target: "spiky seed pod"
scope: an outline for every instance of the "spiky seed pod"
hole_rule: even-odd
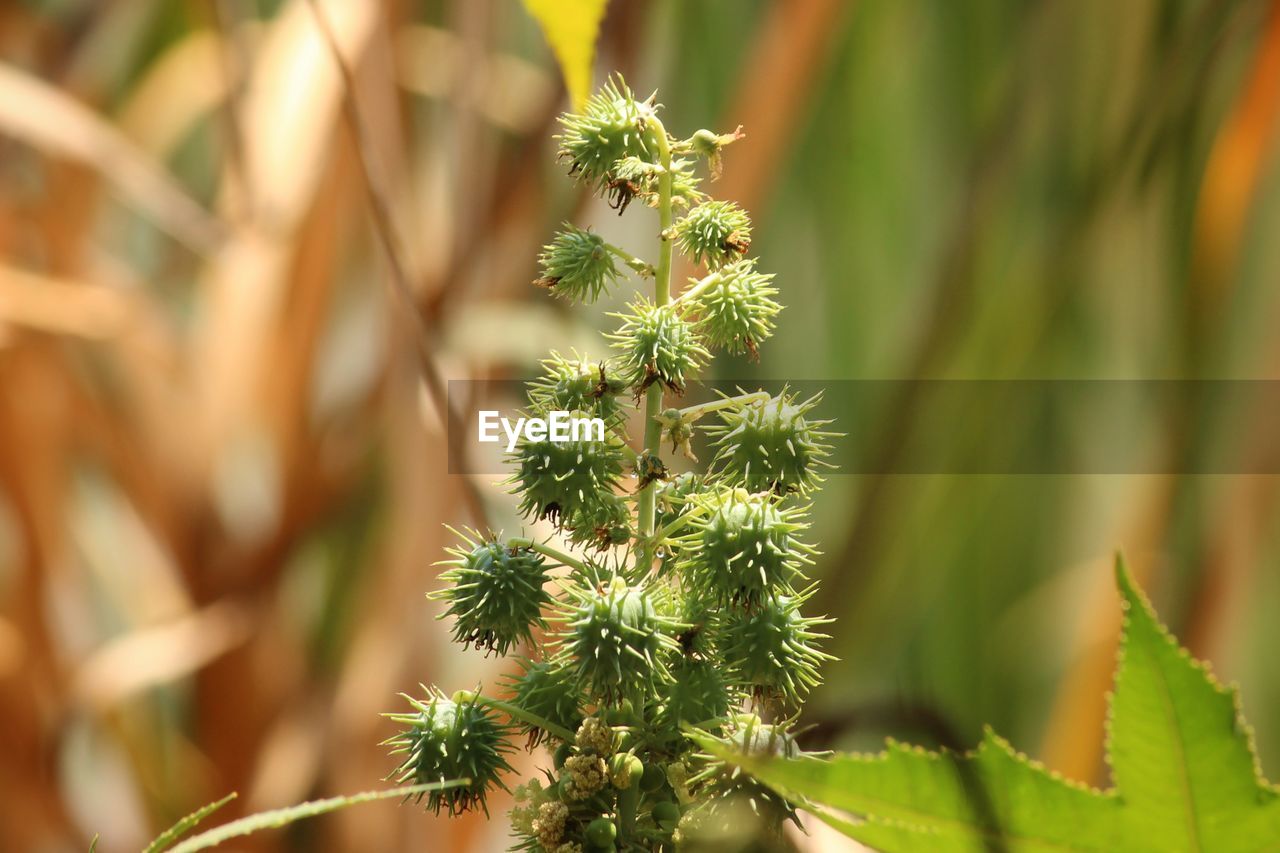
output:
[[[747,214],[734,203],[725,201],[708,201],[693,208],[673,228],[677,247],[685,256],[714,270],[740,259],[750,248],[751,225]]]
[[[656,515],[655,530],[662,530],[682,517],[691,505],[691,497],[701,491],[703,481],[699,476],[691,472],[684,472],[669,480],[656,483]],[[660,573],[665,573],[675,565],[679,547],[679,539],[669,539],[659,544]]]
[[[660,200],[659,189],[659,178],[666,172],[660,164],[632,156],[624,158],[616,163],[613,170],[616,181],[626,184],[629,191],[642,198],[648,206],[657,206]],[[703,200],[705,196],[698,188],[700,181],[694,171],[692,162],[681,157],[671,160],[670,171],[672,179],[672,203],[681,208]]]
[[[513,644],[532,640],[532,627],[546,627],[540,611],[553,600],[542,587],[548,581],[546,559],[535,550],[525,547],[512,548],[496,540],[482,541],[479,534],[454,531],[463,541],[462,547],[454,546],[447,549],[455,558],[437,564],[450,567],[440,575],[448,586],[429,594],[430,598],[447,601],[449,607],[440,618],[453,617],[453,640],[505,655]]]
[[[629,586],[619,577],[601,587],[570,589],[571,598],[562,616],[565,627],[561,635],[560,660],[575,668],[580,686],[590,697],[612,705],[623,698],[641,700],[654,693],[658,685],[669,681],[668,660],[676,650],[674,635],[681,627],[673,618],[663,615],[655,600],[656,593],[650,589]]]
[[[746,403],[720,412],[721,423],[707,428],[707,433],[716,441],[717,453],[710,467],[727,480],[750,491],[772,491],[778,494],[796,493],[805,494],[817,488],[823,481],[818,470],[834,467],[825,460],[832,450],[827,440],[838,435],[823,429],[830,421],[812,419],[809,414],[822,398],[819,393],[801,403],[785,391],[766,401]]]
[[[672,666],[672,681],[661,690],[654,719],[656,731],[680,736],[682,725],[698,725],[727,715],[731,702],[729,684],[720,666],[712,661],[684,658]]]
[[[428,792],[427,808],[437,814],[443,809],[453,816],[478,805],[488,814],[485,796],[491,787],[505,787],[498,774],[512,770],[505,757],[514,748],[505,740],[511,731],[470,692],[458,692],[451,700],[433,688],[423,701],[405,696],[415,711],[410,713],[389,714],[389,718],[407,728],[384,744],[392,747],[392,755],[404,757],[392,777],[397,784],[421,784],[470,778],[470,784]]]
[[[638,101],[619,75],[608,81],[601,90],[590,98],[581,114],[566,114],[559,117],[563,132],[557,137],[560,158],[570,161],[570,173],[600,194],[609,194],[615,207],[622,211],[636,193],[619,178],[615,170],[618,162],[631,156],[648,163],[658,163],[659,139],[650,120],[656,109],[651,103]]]
[[[757,345],[771,335],[775,317],[782,307],[770,297],[778,293],[771,283],[775,276],[757,272],[755,259],[745,259],[725,266],[710,274],[695,285],[697,289],[693,302],[697,320],[696,328],[708,345],[721,348],[732,354],[757,353]]]
[[[734,837],[758,838],[761,833],[774,838],[781,832],[783,823],[788,819],[800,826],[795,809],[783,798],[736,766],[708,754],[698,754],[701,770],[689,779],[689,786],[697,792],[701,804],[682,819],[681,827],[690,842],[699,838]],[[726,747],[749,756],[760,757],[797,758],[803,753],[783,725],[767,724],[754,714],[738,714],[732,719],[728,734],[721,741]]]
[[[509,679],[514,704],[534,715],[574,732],[582,724],[581,697],[574,671],[570,668],[551,661],[526,661],[522,673]],[[528,736],[530,747],[546,741],[550,736],[542,729],[527,723],[520,723],[521,730]]]
[[[599,500],[589,505],[580,512],[567,520],[563,529],[572,543],[579,545],[589,545],[601,550],[626,544],[631,540],[633,533],[633,518],[625,498],[613,494],[599,495]]]
[[[566,223],[564,231],[559,232],[543,250],[539,258],[542,275],[533,283],[548,288],[556,296],[585,303],[595,302],[620,276],[614,257],[603,240],[598,235]]]
[[[593,530],[601,517],[612,512],[617,499],[614,490],[624,469],[621,443],[614,434],[608,432],[604,441],[596,441],[585,435],[564,442],[552,441],[548,438],[523,440],[512,454],[518,468],[508,482],[521,497],[520,512],[528,517],[550,518],[560,526],[574,530]],[[584,413],[571,413],[578,417]]]
[[[719,605],[714,599],[707,598],[693,591],[688,591],[680,597],[674,613],[683,626],[675,638],[685,658],[694,659],[710,659],[715,649],[715,633],[716,629],[714,615]]]
[[[718,646],[734,683],[747,688],[758,698],[777,698],[796,706],[811,689],[822,682],[817,669],[822,662],[834,658],[817,648],[817,642],[829,636],[814,629],[833,620],[822,618],[805,618],[800,611],[800,606],[808,598],[807,594],[793,597],[782,595],[767,599],[750,610],[732,609],[718,613],[717,626]]]
[[[800,576],[799,564],[807,561],[812,550],[794,536],[808,526],[802,522],[803,510],[793,507],[782,507],[766,494],[751,494],[742,489],[722,489],[700,495],[695,499],[703,506],[704,512],[691,522],[689,532],[680,537],[681,558],[678,568],[691,592],[702,599],[723,604],[742,604],[753,607],[774,594],[791,591],[793,581]]]
[[[683,393],[685,378],[700,369],[710,355],[693,329],[691,323],[682,316],[674,304],[656,306],[643,299],[630,305],[630,313],[612,315],[624,321],[618,331],[608,336],[620,351],[620,372],[629,384],[642,391],[656,381],[677,393]]]
[[[565,356],[553,350],[542,363],[543,376],[528,385],[528,395],[531,407],[541,415],[554,411],[579,411],[604,420],[611,428],[620,423],[624,415],[621,397],[628,384],[616,374],[607,361],[591,359],[576,352]]]

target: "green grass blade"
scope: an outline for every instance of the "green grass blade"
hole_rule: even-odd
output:
[[[469,783],[466,779],[409,786],[385,790],[373,791],[307,802],[294,806],[255,814],[211,829],[170,848],[169,853],[190,853],[208,849],[231,839],[245,836],[264,829],[280,828],[299,820],[316,816],[365,802],[409,796]]]
[[[158,853],[165,850],[179,838],[193,828],[205,818],[236,798],[237,794],[233,792],[219,800],[205,805],[182,818],[155,839],[144,849],[143,853]]]

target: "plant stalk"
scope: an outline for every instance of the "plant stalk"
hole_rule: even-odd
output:
[[[669,302],[672,259],[672,244],[668,233],[673,219],[671,153],[665,128],[659,119],[654,115],[650,121],[658,139],[660,164],[664,169],[659,178],[659,256],[655,277],[655,305],[662,306]],[[641,549],[638,567],[643,575],[652,569],[655,547],[652,537],[656,512],[656,488],[651,482],[641,491],[638,502],[638,530]],[[647,389],[645,404],[644,451],[657,458],[660,450],[661,426],[657,418],[662,406],[662,384],[656,381]]]

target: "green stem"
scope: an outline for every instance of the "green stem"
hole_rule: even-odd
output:
[[[586,571],[585,565],[578,559],[545,543],[539,542],[527,537],[516,537],[508,540],[508,547],[523,548],[529,548],[582,572]]]
[[[683,291],[676,297],[675,302],[678,304],[693,300],[704,290],[708,287],[720,281],[720,273],[717,271],[708,274],[701,279],[696,281],[692,286]]]
[[[476,701],[500,711],[512,718],[536,727],[553,735],[568,743],[572,744],[575,739],[575,734],[567,729],[511,703],[483,695],[477,695]]]
[[[659,530],[654,534],[653,539],[656,544],[664,541],[670,536],[681,529],[691,521],[705,513],[706,508],[700,505],[690,509]]]
[[[653,265],[606,241],[602,241],[605,248],[640,276],[645,277],[653,277],[656,271]]]
[[[767,392],[759,391],[731,397],[725,397],[719,400],[688,407],[680,410],[681,420],[688,422],[693,422],[710,413],[735,406],[739,404],[747,404],[768,401],[772,396]]]
[[[659,260],[655,275],[655,304],[661,306],[670,302],[670,283],[672,260],[672,245],[668,233],[673,220],[671,153],[665,128],[655,115],[650,120],[658,140],[660,164],[664,170],[659,179],[659,229],[660,243]],[[641,550],[638,568],[644,574],[652,568],[655,546],[652,536],[655,523],[656,507],[656,488],[650,483],[641,491],[637,505],[639,538]],[[662,406],[662,389],[660,383],[654,382],[646,392],[644,444],[645,451],[656,458],[660,454],[661,426],[657,418]]]

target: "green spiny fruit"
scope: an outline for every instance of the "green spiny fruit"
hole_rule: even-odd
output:
[[[582,722],[581,695],[574,670],[555,662],[545,661],[540,662],[526,661],[522,673],[510,679],[513,703],[534,715],[571,731],[576,731]],[[544,730],[524,722],[520,727],[529,739],[530,746],[543,742],[550,736]]]
[[[613,169],[615,180],[624,183],[633,194],[642,197],[646,204],[653,206],[659,201],[659,179],[665,171],[659,163],[646,161],[634,155],[618,160]],[[675,205],[683,207],[702,200],[706,197],[698,188],[701,180],[695,173],[689,160],[678,158],[671,160],[670,171],[672,179],[672,200]]]
[[[638,189],[617,175],[616,164],[628,157],[634,157],[643,162],[654,163],[658,162],[659,140],[652,121],[656,108],[651,102],[639,102],[619,75],[609,80],[601,90],[590,98],[582,114],[566,114],[560,117],[562,132],[558,137],[560,158],[570,160],[570,173],[599,193],[609,195],[613,206],[622,212]]]
[[[697,290],[693,302],[697,320],[696,329],[708,344],[734,354],[748,353],[757,354],[757,345],[772,334],[774,318],[782,307],[770,297],[778,293],[771,283],[774,275],[756,272],[754,258],[725,265],[695,284]]]
[[[623,325],[609,337],[621,352],[620,367],[623,377],[640,391],[646,389],[656,381],[671,390],[682,394],[686,377],[700,369],[709,355],[689,321],[683,318],[674,304],[656,306],[644,299],[629,306],[631,313],[614,315],[623,321]]]
[[[689,786],[697,792],[700,804],[681,821],[681,828],[695,844],[699,839],[739,837],[753,838],[778,836],[786,819],[800,826],[794,807],[785,799],[738,768],[708,754],[698,754],[702,769],[689,780]],[[737,752],[756,757],[797,758],[802,753],[790,733],[781,724],[766,724],[755,714],[738,714],[732,719],[729,732],[722,740],[723,744]]]
[[[448,608],[441,618],[453,617],[453,640],[505,655],[511,646],[522,641],[532,642],[532,627],[546,627],[541,610],[553,600],[542,588],[548,579],[545,557],[528,547],[509,547],[495,540],[481,541],[478,533],[472,531],[471,536],[454,531],[463,541],[463,547],[449,547],[454,559],[439,563],[451,567],[440,575],[449,586],[430,594],[431,598],[447,601]]]
[[[747,214],[734,203],[725,201],[709,201],[695,207],[675,225],[673,231],[677,246],[683,254],[696,263],[704,264],[710,269],[714,270],[740,259],[749,250],[751,239],[751,225]]]
[[[822,430],[831,421],[810,419],[808,415],[821,399],[820,393],[801,403],[785,392],[766,401],[751,402],[720,412],[722,424],[707,428],[707,433],[715,439],[718,451],[711,467],[729,481],[750,491],[772,491],[778,494],[796,493],[805,494],[819,486],[823,479],[818,473],[819,469],[832,467],[825,459],[830,453],[830,446],[824,442],[837,434]]]
[[[612,427],[623,419],[623,411],[620,398],[628,383],[612,374],[608,361],[595,361],[575,352],[566,357],[554,351],[542,362],[543,375],[529,385],[528,394],[531,407],[541,415],[554,411],[580,411],[603,420]]]
[[[551,441],[549,437],[523,440],[513,454],[518,468],[509,481],[521,498],[520,512],[527,517],[550,518],[562,527],[577,531],[593,531],[602,517],[614,517],[617,500],[614,490],[623,472],[623,458],[620,440],[608,433],[604,441],[595,441],[585,436],[564,442]]]
[[[589,696],[611,704],[625,698],[642,699],[653,694],[658,685],[669,682],[668,660],[676,650],[674,635],[680,628],[679,623],[662,613],[653,590],[629,585],[620,577],[600,586],[570,589],[571,598],[562,616],[565,628],[561,634],[560,660],[575,667],[580,685]]]
[[[725,716],[730,708],[730,690],[725,674],[719,664],[710,660],[685,657],[672,666],[672,680],[660,690],[657,709],[654,715],[655,730],[679,736],[683,725],[698,725]]]
[[[790,591],[794,580],[800,576],[799,564],[807,561],[811,549],[796,539],[795,534],[808,526],[801,521],[803,513],[799,508],[781,506],[765,494],[751,494],[742,489],[721,489],[697,496],[703,512],[690,522],[690,530],[679,539],[681,558],[678,568],[689,590],[701,599],[722,604],[744,604],[750,608],[777,593]]]
[[[814,629],[832,620],[821,618],[805,618],[800,611],[800,606],[809,597],[806,593],[794,597],[782,595],[766,599],[751,609],[728,609],[720,613],[717,622],[719,648],[734,683],[747,688],[758,698],[778,698],[797,706],[812,688],[821,683],[818,668],[822,661],[834,659],[817,648],[816,641],[828,637]]]
[[[506,741],[510,730],[471,693],[462,690],[451,699],[432,689],[424,701],[404,696],[414,709],[412,713],[389,714],[389,718],[407,728],[384,743],[392,748],[392,755],[404,757],[392,777],[397,784],[421,784],[464,779],[472,780],[467,784],[428,792],[426,808],[438,814],[443,808],[452,816],[478,805],[488,814],[485,795],[491,787],[505,787],[498,774],[512,770],[504,756],[513,749]]]
[[[618,279],[620,274],[609,248],[598,235],[566,223],[565,230],[557,234],[550,244],[545,247],[539,258],[542,275],[533,283],[547,288],[557,296],[585,303],[595,302]]]

